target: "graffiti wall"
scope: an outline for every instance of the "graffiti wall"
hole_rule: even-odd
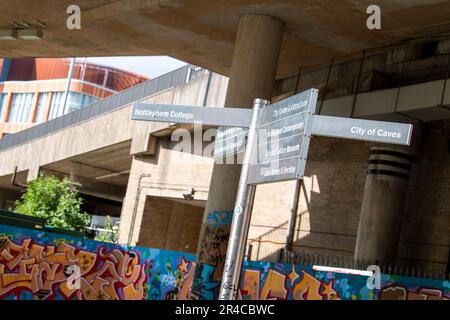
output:
[[[436,280],[394,276],[382,274],[381,279],[381,288],[371,290],[365,285],[368,277],[327,272],[319,272],[312,270],[312,266],[306,266],[247,261],[244,266],[240,286],[239,294],[242,299],[256,300],[265,299],[296,300],[446,300],[450,299],[450,281]]]
[[[200,243],[200,247],[192,290],[191,298],[197,300],[216,300],[218,297],[221,279],[222,277],[232,218],[232,211],[215,211],[208,214],[204,227]]]
[[[217,224],[204,234],[205,242],[211,244],[202,248],[201,265],[196,268],[194,255],[171,251],[138,247],[121,246],[52,233],[28,229],[0,225],[0,299],[41,300],[155,300],[216,299],[218,292],[225,254],[223,244],[228,238],[227,230],[221,231],[221,224]],[[370,290],[366,285],[367,277],[315,271],[309,266],[246,261],[242,274],[239,293],[240,299],[345,300],[450,300],[450,281],[402,277],[382,274],[381,279],[381,288]]]
[[[192,283],[196,256],[190,254],[149,248],[121,246],[36,230],[0,225],[0,299],[41,300],[62,300],[66,299],[93,300],[144,300],[189,299],[189,289]]]

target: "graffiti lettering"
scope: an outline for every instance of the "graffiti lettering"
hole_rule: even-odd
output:
[[[0,225],[0,299],[36,299],[47,300],[60,299],[95,300],[131,300],[154,299],[188,299],[190,286],[193,280],[194,262],[195,256],[156,249],[120,246],[67,236],[61,236],[45,232]],[[24,233],[30,237],[24,238]]]
[[[450,296],[449,290],[450,286],[447,281],[385,275],[386,274],[377,275],[382,289],[372,288],[367,287],[367,277],[356,275],[318,271],[314,271],[311,266],[305,266],[263,262],[245,261],[239,291],[240,298],[251,300],[275,299],[286,300],[406,300],[448,300]]]
[[[233,211],[227,210],[216,211],[211,211],[207,216],[205,227],[200,243],[200,247],[192,289],[192,299],[217,299],[225,262],[227,246],[233,214]]]
[[[225,210],[221,210],[223,211],[216,211],[210,212],[207,216],[207,221],[205,221],[209,224],[216,224],[214,225],[221,224],[231,224],[232,221],[233,211]]]
[[[203,263],[197,266],[196,271],[199,275],[196,274],[192,287],[192,298],[195,300],[214,300],[218,295],[219,288],[220,284],[220,280],[214,280],[213,275],[215,270],[214,266],[207,264]]]
[[[116,249],[106,252],[103,247],[98,254],[79,250],[72,246],[62,243],[56,247],[52,245],[45,246],[36,244],[30,239],[23,240],[20,245],[14,243],[9,241],[0,254],[0,261],[2,265],[0,272],[0,298],[11,293],[20,293],[23,289],[28,290],[41,299],[53,299],[56,289],[67,299],[72,299],[75,295],[78,299],[97,300],[119,299],[118,287],[123,294],[121,298],[129,300],[143,299],[146,295],[142,284],[146,281],[145,264],[140,264],[139,259],[135,254],[121,251]],[[76,265],[80,269],[79,287],[70,285],[72,281],[68,281],[72,274],[69,269]]]
[[[379,295],[379,300],[449,300],[450,298],[444,296],[444,291],[439,289],[421,288],[417,290],[409,290],[405,287],[398,285],[390,285],[380,290]]]
[[[217,269],[221,269],[218,275],[216,275],[215,279],[218,279],[221,275],[226,256],[226,246],[229,236],[229,230],[221,227],[215,227],[207,226],[205,229],[201,246],[199,254],[199,262],[209,264],[213,266],[218,267]]]

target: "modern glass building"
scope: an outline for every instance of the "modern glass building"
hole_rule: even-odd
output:
[[[56,118],[70,112],[77,110],[98,100],[137,84],[148,79],[136,74],[116,69],[83,62],[75,62],[70,88],[67,97],[67,102],[65,106],[65,94],[70,66],[70,59],[54,58],[23,58],[21,59],[0,59],[0,138],[5,135],[17,132],[42,122]]]

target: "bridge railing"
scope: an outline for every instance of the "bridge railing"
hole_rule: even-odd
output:
[[[381,272],[385,274],[423,278],[438,279],[450,279],[450,273],[440,266],[421,265],[409,262],[399,261],[389,263],[374,261],[361,261],[355,262],[352,257],[335,255],[327,255],[304,252],[287,252],[283,249],[280,249],[278,256],[278,262],[303,265],[322,266],[362,270],[366,270],[370,266],[375,265],[379,267]]]
[[[203,70],[193,65],[187,65],[173,71],[152,79],[143,82],[139,84],[119,92],[73,112],[69,113],[19,132],[5,136],[4,138],[0,139],[0,151],[10,148],[53,133],[59,130],[79,123],[106,113],[116,110],[133,102],[150,96],[162,91],[189,82],[195,75]]]

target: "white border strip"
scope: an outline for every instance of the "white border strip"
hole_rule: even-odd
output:
[[[317,266],[313,266],[313,270],[315,271],[319,271],[330,272],[348,274],[366,276],[368,277],[373,275],[373,271],[368,271],[352,269],[341,268],[335,267]]]

